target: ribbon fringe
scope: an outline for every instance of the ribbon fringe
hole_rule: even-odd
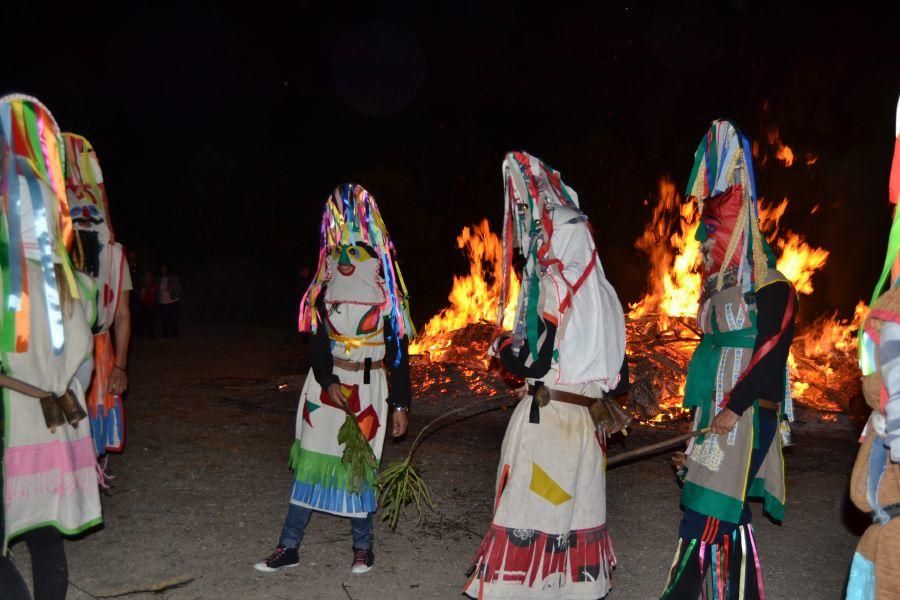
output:
[[[660,600],[698,596],[704,600],[727,600],[732,598],[765,600],[761,566],[752,526],[748,524],[737,528],[729,535],[723,536],[716,545],[695,539],[679,541],[675,556]]]

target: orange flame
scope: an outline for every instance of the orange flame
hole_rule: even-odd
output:
[[[410,354],[426,354],[433,360],[440,360],[450,349],[452,338],[449,333],[474,323],[495,323],[502,285],[502,245],[498,236],[491,231],[488,221],[484,219],[480,224],[464,227],[457,239],[458,248],[464,249],[469,261],[470,274],[460,277],[454,276],[452,289],[449,296],[450,306],[442,310],[429,321],[418,338],[410,347]],[[508,302],[504,310],[504,323],[513,323],[520,284],[514,272],[511,276]]]
[[[693,202],[682,205],[670,179],[662,178],[659,183],[659,199],[650,224],[635,245],[649,255],[651,266],[649,282],[650,291],[640,301],[629,306],[630,353],[640,353],[652,350],[632,347],[633,341],[646,331],[646,324],[637,324],[638,320],[654,319],[653,328],[658,339],[670,339],[668,360],[685,367],[697,343],[697,337],[685,329],[697,312],[701,281],[699,272],[700,246],[693,238],[697,226]],[[760,202],[760,228],[776,249],[778,270],[794,283],[799,294],[810,295],[813,291],[813,276],[825,266],[829,253],[825,249],[813,247],[800,236],[788,230],[779,233],[779,223],[786,210],[788,202],[786,198],[775,206]],[[850,322],[834,317],[817,321],[804,332],[802,347],[794,346],[800,357],[790,356],[794,396],[804,400],[809,386],[807,381],[816,377],[816,373],[810,371],[811,365],[819,365],[826,376],[830,367],[822,359],[835,349],[845,354],[854,352],[856,342],[854,334],[859,325],[865,307],[861,302]],[[661,393],[660,405],[663,410],[654,420],[664,420],[678,414],[684,391],[684,370],[674,371]]]
[[[647,253],[650,259],[651,272],[648,280],[651,290],[642,300],[630,306],[629,319],[636,319],[646,314],[659,314],[660,329],[668,329],[670,317],[695,316],[697,312],[700,283],[700,275],[696,269],[700,259],[700,245],[693,240],[698,223],[695,217],[695,203],[682,204],[673,182],[668,177],[662,177],[658,185],[659,200],[653,214],[651,223],[634,246]]]
[[[789,146],[785,145],[780,145],[777,150],[775,156],[777,159],[781,160],[785,167],[791,167],[794,161],[794,155],[792,150]]]

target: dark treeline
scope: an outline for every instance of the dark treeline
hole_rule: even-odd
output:
[[[195,313],[212,317],[290,322],[297,267],[315,262],[321,204],[335,184],[352,179],[375,193],[399,251],[418,322],[443,305],[453,273],[466,270],[454,240],[462,226],[488,216],[496,227],[502,214],[500,167],[505,150],[524,147],[560,170],[591,218],[608,275],[625,300],[636,300],[644,291],[647,269],[632,246],[650,218],[659,176],[668,175],[683,189],[697,142],[713,117],[730,117],[758,140],[775,124],[798,160],[789,170],[770,160],[758,169],[759,189],[771,200],[792,199],[783,224],[833,252],[804,311],[847,310],[872,290],[887,235],[886,189],[900,71],[895,45],[896,3],[809,10],[770,2],[622,4],[564,9],[555,5],[472,1],[448,3],[394,3],[390,7],[322,2],[268,4],[185,3],[173,12],[150,2],[125,3],[92,16],[76,5],[47,14],[45,35],[22,26],[32,6],[3,7],[3,29],[21,31],[6,47],[22,54],[0,73],[1,91],[24,91],[42,98],[65,128],[86,135],[98,151],[106,178],[117,236],[151,268],[165,259],[181,272]],[[819,158],[807,167],[806,152]]]

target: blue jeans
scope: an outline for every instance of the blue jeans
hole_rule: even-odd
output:
[[[279,545],[289,548],[298,548],[303,539],[306,526],[314,509],[290,503],[284,526],[280,538]],[[354,548],[365,549],[371,549],[374,537],[373,526],[373,513],[369,513],[364,517],[349,517],[351,525],[351,532]]]

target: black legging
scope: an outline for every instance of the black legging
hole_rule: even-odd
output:
[[[60,533],[53,527],[42,527],[26,533],[21,536],[27,544],[31,557],[34,588],[34,600],[62,600],[66,597],[68,573],[63,539]],[[8,554],[6,557],[0,557],[0,600],[32,600],[25,583]]]

